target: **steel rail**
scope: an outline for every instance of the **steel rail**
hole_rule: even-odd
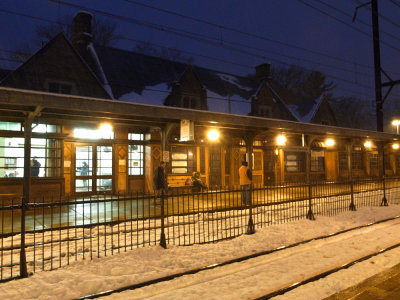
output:
[[[114,290],[110,290],[94,294],[82,296],[75,300],[92,299],[99,298],[113,294],[136,289],[162,282],[168,281],[182,276],[195,274],[205,270],[209,270],[235,263],[266,255],[312,242],[318,240],[325,239],[352,231],[383,223],[395,220],[400,218],[400,216],[394,216],[396,217],[389,218],[343,230],[327,235],[317,237],[285,246],[283,246],[273,249],[259,252],[249,255],[206,266],[158,278],[122,287]],[[371,257],[395,248],[400,247],[400,243],[377,252],[361,258],[357,260],[344,265],[341,267],[319,274],[294,285],[288,287],[265,295],[256,299],[268,299],[274,296],[280,295],[297,287],[324,277],[341,269],[347,268],[359,261],[362,261]]]

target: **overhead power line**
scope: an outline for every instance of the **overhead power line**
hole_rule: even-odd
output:
[[[321,0],[313,0],[320,3],[328,7],[333,10],[338,12],[344,15],[350,19],[354,18],[352,17],[354,16],[350,14],[345,11],[334,6]],[[400,39],[399,37],[382,30],[380,30],[380,32],[396,40],[400,41]],[[358,20],[358,24],[359,23],[366,26],[371,27],[371,25],[366,22],[362,21],[363,20]]]
[[[362,34],[371,38],[372,38],[372,35],[355,27],[336,17],[326,12],[321,9],[314,6],[308,3],[303,0],[298,0],[298,2],[299,2],[328,17]],[[393,46],[387,43],[388,42],[381,41],[381,43],[392,49],[400,52],[400,49]]]
[[[233,50],[243,53],[244,53],[253,57],[257,57],[265,59],[273,60],[279,63],[287,65],[292,65],[286,62],[282,61],[281,61],[249,52],[242,49],[236,49],[232,47],[227,48]],[[357,85],[363,87],[363,88],[372,90],[373,89],[369,86],[359,84],[359,83],[344,79],[340,77],[335,76],[328,74],[326,74],[327,77],[340,81],[354,85]],[[120,16],[116,15],[105,12],[100,11],[77,5],[71,4],[74,6],[78,8],[95,11],[108,16],[110,16],[110,15],[115,18],[119,18],[123,16]],[[59,24],[61,22],[51,21],[41,18],[35,18],[34,16],[34,19],[40,19],[41,21],[52,22]],[[198,39],[198,35],[194,34],[192,35],[187,35],[188,38],[196,39],[197,40]],[[23,14],[19,14],[25,17],[31,17]],[[178,34],[182,35],[181,33],[173,32],[174,34]],[[209,40],[205,39],[206,42],[210,42]],[[215,42],[214,43],[215,46],[218,43]],[[55,1],[49,0],[47,0],[53,2]],[[9,10],[8,13],[12,13]],[[218,44],[218,46],[220,46],[219,43]],[[248,68],[252,68],[254,67],[250,67]]]
[[[299,46],[276,40],[255,34],[247,32],[237,29],[218,24],[187,16],[163,9],[157,8],[158,10],[166,12],[189,19],[216,27],[222,29],[241,34],[251,37],[285,46],[291,48],[304,51],[309,53],[318,55],[354,65],[354,61],[347,60],[342,57],[339,57],[320,52],[310,49],[304,48]],[[131,23],[144,23],[146,22],[136,19],[112,14],[107,12],[94,9],[75,4],[60,0],[44,0],[46,1],[77,8],[82,9],[90,10],[97,13],[108,16],[126,20],[130,19]],[[152,26],[163,27],[163,26],[153,23],[147,22],[145,23],[152,24]],[[370,68],[370,66],[360,64],[360,66]],[[135,1],[131,1],[132,4],[139,4]],[[152,7],[153,6],[143,4],[143,6]],[[161,32],[165,30],[161,28]],[[164,26],[166,28],[169,27]]]
[[[202,40],[200,41],[205,42],[211,44],[215,46],[221,47],[244,54],[254,57],[271,60],[286,65],[291,65],[289,63],[275,59],[272,59],[263,55],[256,54],[246,50],[237,48],[223,44],[221,44],[219,40],[211,40],[216,38],[214,38],[173,28],[139,20],[128,17],[126,17],[95,9],[59,0],[45,0],[47,1],[54,2],[59,4],[76,8],[90,11],[113,18],[130,23],[142,26],[147,26],[154,29],[160,30],[164,32],[169,32],[197,41]],[[328,74],[324,74],[329,77],[336,80],[358,85],[368,89],[372,88],[369,86],[358,84],[340,77]]]

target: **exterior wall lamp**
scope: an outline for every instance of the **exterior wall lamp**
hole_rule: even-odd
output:
[[[396,133],[399,134],[399,130],[400,120],[393,120],[392,123],[392,125],[396,126]]]
[[[214,129],[210,129],[207,134],[208,139],[211,141],[217,141],[219,138],[220,134],[218,130]]]
[[[279,135],[276,140],[277,145],[280,146],[284,146],[286,143],[286,137],[283,135]]]
[[[326,139],[324,143],[325,145],[325,146],[329,147],[333,147],[335,144],[335,140],[330,138]]]
[[[369,148],[373,147],[372,146],[372,142],[371,141],[367,141],[364,143],[364,147]]]

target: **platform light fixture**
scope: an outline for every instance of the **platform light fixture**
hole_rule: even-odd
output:
[[[279,135],[276,140],[277,145],[280,146],[284,146],[286,144],[286,140],[287,140],[285,136],[283,135]]]
[[[208,139],[211,141],[215,141],[219,139],[220,134],[218,130],[216,129],[210,129],[207,134]]]
[[[364,147],[369,148],[373,147],[372,146],[372,142],[371,141],[367,141],[364,143]]]
[[[327,138],[329,139],[326,139],[324,143],[326,145],[324,146],[331,147],[335,145],[335,140],[331,138]]]
[[[398,143],[394,143],[393,145],[392,143],[392,148],[396,150],[400,148],[399,144]]]
[[[399,130],[400,120],[393,120],[392,123],[393,126],[396,126],[396,133],[399,134]]]

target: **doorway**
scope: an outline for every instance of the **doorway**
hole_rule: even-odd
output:
[[[209,183],[211,189],[216,188],[221,186],[221,151],[220,147],[214,146],[209,148],[209,155],[210,159],[209,170]]]
[[[75,154],[75,193],[80,194],[94,194],[106,192],[111,193],[112,191],[112,169],[113,163],[112,159],[113,157],[112,145],[82,144],[80,145],[76,145]]]

